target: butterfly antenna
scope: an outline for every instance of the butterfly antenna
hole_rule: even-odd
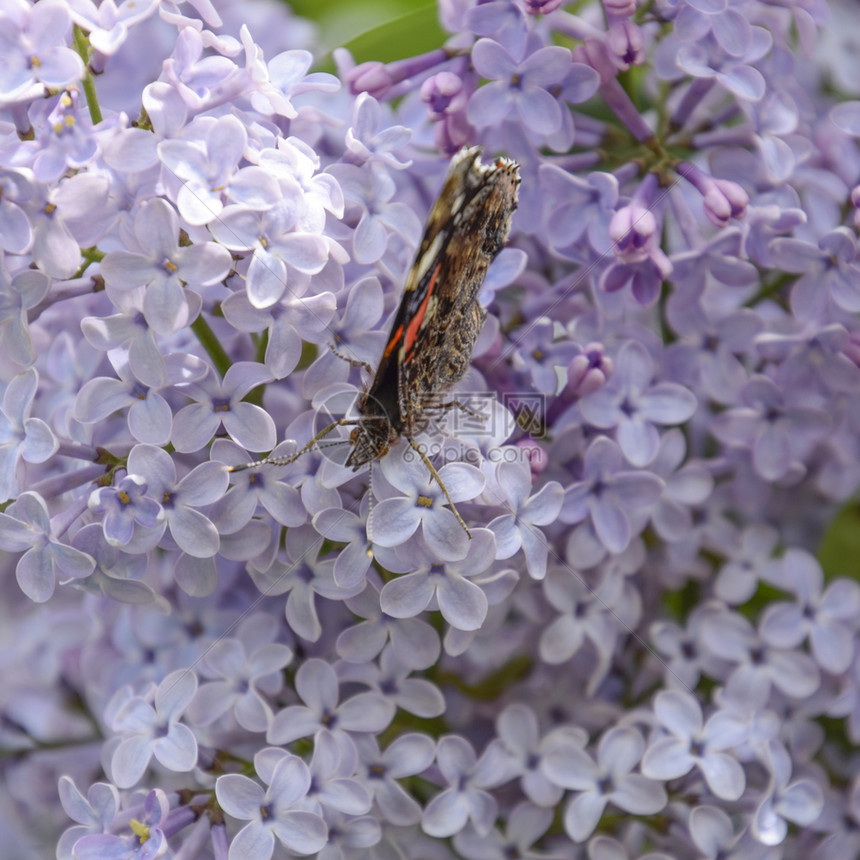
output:
[[[335,356],[349,364],[351,367],[358,368],[362,368],[372,375],[374,372],[373,368],[365,361],[351,357],[339,351],[334,344],[330,344],[330,350]]]
[[[373,461],[371,460],[369,464],[369,483],[368,506],[368,514],[366,526],[366,532],[368,543],[367,553],[368,557],[372,557],[372,551],[369,545],[373,543],[372,530],[373,502],[372,480],[373,470]]]
[[[226,467],[228,472],[237,472],[265,465],[282,466],[288,465],[293,462],[316,446],[318,442],[336,428],[340,426],[351,426],[359,423],[358,419],[342,419],[328,425],[295,453],[286,457],[270,457],[239,465]],[[340,444],[339,440],[330,444]],[[349,440],[340,440],[344,442]]]

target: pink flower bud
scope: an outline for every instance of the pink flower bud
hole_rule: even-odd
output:
[[[603,345],[598,343],[590,343],[584,349],[582,353],[574,357],[569,364],[567,370],[568,375],[567,386],[568,392],[580,397],[593,393],[602,387],[609,379],[613,370],[613,363],[610,357],[605,356]]]
[[[359,64],[344,75],[344,80],[353,96],[366,91],[375,98],[379,99],[385,96],[394,82],[386,64],[374,61]]]

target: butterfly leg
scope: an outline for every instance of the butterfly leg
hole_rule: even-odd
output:
[[[310,450],[323,438],[337,427],[358,425],[359,419],[341,419],[328,425],[318,433],[305,445],[299,450],[288,457],[266,458],[240,465],[228,467],[228,472],[236,472],[264,465],[284,466],[293,462]]]
[[[458,400],[453,400],[440,404],[437,408],[440,410],[446,410],[452,408],[456,408],[468,415],[476,419],[486,420],[489,416],[485,413],[476,411]]]
[[[471,532],[464,521],[450,496],[449,492],[439,475],[438,472],[423,450],[411,437],[407,436],[408,441],[410,445],[418,454],[424,464],[441,489],[447,500],[454,515],[470,539],[472,538]]]

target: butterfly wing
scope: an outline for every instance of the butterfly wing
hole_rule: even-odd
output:
[[[396,432],[411,424],[422,403],[463,376],[485,316],[476,299],[490,263],[505,244],[516,205],[519,176],[517,163],[502,158],[489,165],[481,164],[479,146],[461,150],[454,158],[437,201],[429,215],[425,231],[408,278],[377,371],[366,396],[366,414],[383,412]]]
[[[516,162],[501,158],[488,165],[481,165],[479,148],[463,150],[453,164],[431,217],[404,294],[405,312],[398,326],[393,328],[389,346],[398,350],[400,410],[405,417],[421,409],[422,404],[462,378],[468,367],[473,349],[486,315],[477,298],[490,264],[502,248],[509,234],[520,179]]]

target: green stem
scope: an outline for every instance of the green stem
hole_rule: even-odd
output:
[[[788,287],[794,283],[798,279],[797,275],[790,273],[781,273],[769,283],[763,285],[759,291],[749,300],[744,304],[748,307],[755,307],[763,301],[769,299],[780,300],[779,294],[786,292]],[[783,296],[781,304],[785,305],[785,299]]]
[[[92,123],[96,125],[101,122],[103,118],[98,101],[93,75],[88,65],[89,57],[89,43],[83,30],[76,25],[74,29],[74,36],[75,46],[85,65],[85,74],[82,83]]]
[[[191,325],[191,329],[212,360],[216,369],[222,377],[230,367],[232,362],[203,316],[201,314]]]

